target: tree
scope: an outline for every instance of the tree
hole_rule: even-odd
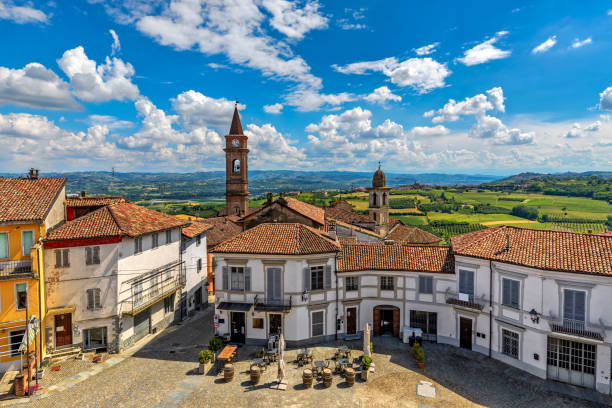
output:
[[[538,218],[539,212],[538,214],[538,209],[534,207],[523,205],[519,205],[512,208],[512,215],[519,217],[528,219],[532,220],[536,220]]]

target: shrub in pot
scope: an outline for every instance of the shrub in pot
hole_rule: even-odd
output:
[[[413,356],[417,361],[417,355],[420,350],[422,351],[421,344],[415,341],[413,344]]]
[[[212,351],[210,350],[201,350],[198,356],[199,363],[199,372],[200,374],[204,374],[207,370],[212,363],[212,359],[214,355]]]
[[[214,354],[215,354],[223,347],[223,343],[222,338],[218,336],[215,336],[209,340],[208,345],[208,349]]]
[[[424,367],[425,357],[425,355],[423,350],[420,346],[419,348],[415,353],[417,362],[419,367],[422,368]]]
[[[368,356],[363,356],[361,362],[362,368],[361,372],[361,376],[362,380],[367,381],[369,369],[370,369],[372,362],[372,358]]]

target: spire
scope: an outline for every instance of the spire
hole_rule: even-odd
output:
[[[236,101],[235,104],[235,108],[230,128],[229,133],[231,135],[243,135],[243,131],[240,119],[240,116],[237,109],[238,101]]]

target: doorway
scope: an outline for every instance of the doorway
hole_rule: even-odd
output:
[[[460,347],[471,350],[472,348],[472,319],[460,317]]]
[[[437,341],[437,313],[424,311],[410,310],[410,327],[415,328],[420,328],[423,333],[423,340],[432,341]]]
[[[373,325],[374,336],[389,334],[399,338],[400,315],[400,309],[394,306],[377,306],[374,308]]]
[[[55,316],[55,326],[56,344],[56,348],[73,344],[72,343],[72,335],[71,318],[71,314],[70,313],[66,314],[59,314]]]
[[[231,341],[237,343],[245,343],[245,312],[231,312]]]
[[[145,309],[139,313],[134,316],[134,342],[136,342],[144,337],[150,333],[151,324],[150,313],[150,309]]]
[[[347,308],[346,322],[347,326],[346,329],[346,333],[350,335],[352,334],[356,334],[357,318],[357,308],[355,307],[349,307],[351,308]]]
[[[277,336],[281,334],[282,332],[282,315],[280,314],[269,314],[269,336]]]
[[[194,305],[197,307],[201,305],[202,303],[202,287],[200,286],[194,293]]]

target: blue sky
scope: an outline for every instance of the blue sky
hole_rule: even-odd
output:
[[[612,3],[607,1],[463,2],[460,8],[453,2],[405,2],[246,0],[220,1],[103,0],[48,2],[0,0],[0,143],[0,172],[24,172],[31,166],[47,171],[108,170],[113,166],[120,171],[190,171],[223,169],[223,138],[229,127],[234,99],[240,102],[243,126],[249,137],[251,169],[351,170],[372,171],[381,160],[385,169],[395,172],[436,172],[510,174],[522,171],[612,170]]]

